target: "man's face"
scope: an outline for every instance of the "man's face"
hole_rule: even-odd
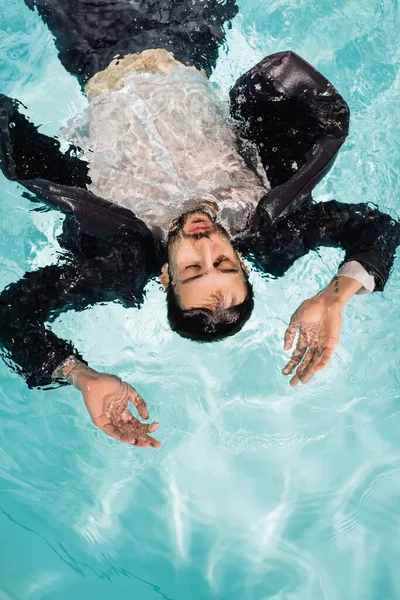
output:
[[[168,269],[171,282],[179,299],[180,306],[184,309],[189,309],[202,307],[213,308],[217,299],[222,300],[226,307],[238,304],[244,301],[246,294],[245,278],[240,259],[230,243],[228,234],[222,227],[214,222],[207,213],[199,210],[195,212],[186,213],[180,217],[171,230],[168,238],[167,247],[169,265]]]

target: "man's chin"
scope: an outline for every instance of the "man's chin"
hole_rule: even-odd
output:
[[[172,244],[180,238],[185,238],[189,239],[207,237],[216,232],[219,232],[221,236],[228,241],[230,241],[230,237],[227,231],[218,223],[216,221],[213,215],[208,214],[207,210],[195,209],[184,213],[173,222],[169,230],[167,241],[167,249],[170,249]]]

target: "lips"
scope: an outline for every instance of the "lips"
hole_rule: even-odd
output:
[[[210,224],[206,222],[197,222],[199,223],[195,223],[188,228],[188,233],[197,233],[205,231],[208,231],[210,228]]]

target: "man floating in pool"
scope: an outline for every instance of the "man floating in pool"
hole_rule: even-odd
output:
[[[138,306],[143,299],[143,289],[149,278],[160,275],[167,292],[168,318],[173,331],[195,340],[214,341],[238,332],[253,311],[253,293],[241,254],[272,275],[282,276],[295,260],[320,245],[341,246],[346,252],[345,260],[325,290],[304,302],[293,315],[285,335],[285,349],[290,349],[298,332],[297,346],[283,373],[292,375],[291,384],[308,383],[315,372],[326,366],[339,339],[342,306],[355,294],[384,289],[400,237],[399,224],[366,204],[314,203],[310,192],[330,168],[348,132],[349,111],[345,102],[328,81],[298,56],[288,51],[267,57],[238,80],[230,94],[232,119],[230,123],[207,78],[215,64],[225,29],[238,10],[234,1],[207,0],[114,2],[73,0],[25,0],[30,8],[36,8],[53,33],[63,66],[77,77],[90,102],[83,119],[68,136],[73,145],[62,154],[59,142],[45,136],[19,112],[19,102],[0,96],[0,163],[5,176],[23,185],[31,195],[66,213],[60,243],[66,252],[59,263],[29,273],[2,292],[0,299],[0,337],[9,357],[31,386],[44,386],[53,381],[70,382],[80,390],[95,425],[117,440],[141,446],[159,446],[151,436],[158,423],[145,424],[134,418],[127,405],[133,402],[143,420],[148,418],[146,404],[131,386],[112,375],[99,373],[88,367],[73,346],[45,327],[45,321],[68,309],[81,310],[97,302],[117,300],[127,306]]]

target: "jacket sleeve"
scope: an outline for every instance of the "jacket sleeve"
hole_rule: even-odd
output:
[[[345,258],[343,262],[356,261],[363,265],[367,272],[375,277],[375,291],[382,291],[388,279],[394,260],[396,249],[400,243],[400,223],[366,203],[350,204],[331,201],[311,205],[305,237],[306,247],[313,248],[324,246],[342,247],[345,251]]]
[[[85,187],[90,181],[87,162],[78,157],[79,149],[72,145],[64,154],[60,150],[60,143],[55,139],[40,133],[37,127],[32,123],[19,111],[20,103],[0,93],[0,166],[3,173],[8,179],[20,181],[40,179],[50,180],[55,183],[67,186]]]
[[[13,362],[16,371],[25,377],[29,387],[49,385],[52,381],[51,376],[57,365],[70,355],[74,355],[83,360],[71,343],[58,338],[45,324],[53,312],[55,317],[62,309],[66,310],[71,305],[75,307],[79,301],[81,310],[93,299],[93,292],[85,281],[83,274],[70,267],[49,266],[34,272],[29,272],[19,281],[8,286],[0,295],[0,339],[5,351],[5,357]]]
[[[350,204],[333,201],[322,203],[314,203],[311,199],[287,218],[278,222],[271,228],[265,231],[260,230],[239,241],[238,246],[242,251],[252,254],[256,262],[265,271],[275,276],[281,276],[300,257],[321,246],[341,247],[345,252],[344,262],[356,260],[375,278],[375,291],[382,291],[388,278],[392,267],[397,246],[400,244],[400,224],[389,216],[366,204]]]
[[[261,199],[252,222],[252,229],[269,227],[295,210],[307,199],[315,186],[333,165],[337,154],[348,133],[349,121],[349,110],[345,101],[325,77],[299,56],[290,51],[277,53],[266,57],[238,80],[230,93],[232,114],[240,126],[240,135],[256,147],[271,185],[271,191]]]
[[[0,295],[0,341],[6,352],[6,358],[11,359],[19,373],[25,376],[29,387],[50,385],[53,371],[67,356],[74,355],[83,360],[72,344],[57,337],[46,324],[56,318],[61,312],[71,309],[81,311],[96,303],[117,300],[127,306],[136,306],[143,300],[143,289],[148,280],[157,270],[154,251],[139,242],[128,238],[123,245],[118,239],[111,246],[109,253],[87,260],[75,260],[68,264],[48,266],[37,271],[28,273],[19,281],[8,286]],[[131,232],[125,232],[129,238]]]

